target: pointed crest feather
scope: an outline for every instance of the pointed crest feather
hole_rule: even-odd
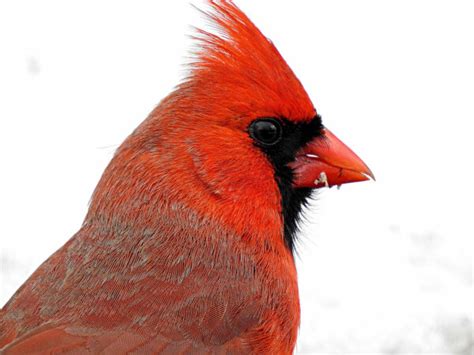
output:
[[[239,107],[246,106],[242,103],[247,100],[249,110],[255,111],[296,120],[305,120],[313,118],[316,111],[303,87],[271,41],[267,39],[243,12],[231,0],[206,0],[211,7],[211,11],[202,11],[218,31],[214,33],[198,28],[194,37],[198,46],[191,68],[190,74],[184,84],[198,83],[215,93],[215,99],[219,99],[218,90],[227,97],[231,94],[240,100]],[[233,107],[232,102],[225,102],[229,107]]]

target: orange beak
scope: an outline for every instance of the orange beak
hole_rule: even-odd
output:
[[[365,163],[348,147],[326,128],[323,131],[323,136],[315,139],[307,144],[297,155],[295,161],[290,164],[295,173],[294,187],[300,188],[305,187],[315,188],[328,187],[354,182],[370,180],[369,178],[375,179],[374,175]]]

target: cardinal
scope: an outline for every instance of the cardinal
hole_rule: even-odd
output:
[[[195,40],[199,47],[186,78],[167,96],[120,146],[102,176],[93,194],[87,215],[79,231],[33,273],[0,311],[0,353],[5,354],[98,354],[152,354],[290,354],[294,351],[300,319],[299,297],[294,255],[300,214],[314,189],[366,180],[374,176],[364,162],[324,126],[304,88],[275,47],[232,1],[208,0],[210,8],[206,13],[219,31],[196,30]]]

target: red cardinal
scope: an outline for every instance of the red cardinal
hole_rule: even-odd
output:
[[[366,180],[372,173],[356,155],[324,127],[305,90],[274,46],[231,1],[209,1],[213,9],[208,15],[221,31],[221,36],[199,30],[197,37],[200,48],[188,78],[176,88],[123,143],[106,169],[93,195],[90,207],[81,229],[63,246],[38,268],[0,311],[0,352],[7,354],[49,353],[102,353],[106,354],[141,353],[291,354],[295,346],[300,316],[297,280],[293,253],[298,217],[313,188]]]

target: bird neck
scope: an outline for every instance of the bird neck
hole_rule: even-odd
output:
[[[165,137],[147,146],[139,135],[140,127],[137,134],[132,134],[121,146],[105,171],[93,195],[90,207],[84,223],[119,232],[120,228],[143,233],[163,230],[171,223],[177,225],[184,222],[205,225],[212,224],[231,233],[233,237],[264,253],[270,251],[281,255],[291,253],[284,240],[284,227],[280,192],[271,169],[263,173],[249,166],[243,168],[239,166],[235,174],[223,174],[221,167],[230,162],[218,160],[226,154],[212,155],[201,150],[207,148],[191,141],[176,147]],[[146,126],[141,130],[150,131]]]

